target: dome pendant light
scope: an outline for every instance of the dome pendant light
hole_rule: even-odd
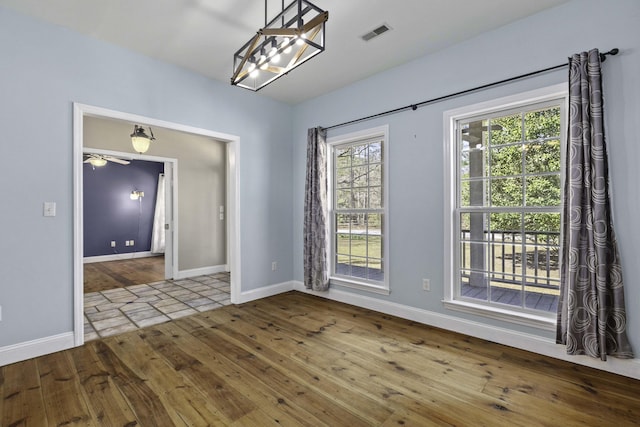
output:
[[[152,131],[149,126],[149,132],[151,136],[148,136],[142,126],[134,125],[134,132],[130,135],[133,147],[135,151],[141,154],[145,153],[149,148],[151,141],[156,139],[155,138]]]

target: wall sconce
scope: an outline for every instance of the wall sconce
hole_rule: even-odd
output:
[[[131,200],[138,200],[144,197],[144,193],[143,191],[133,190],[130,195]]]
[[[148,136],[142,126],[134,125],[134,132],[130,135],[133,146],[135,151],[141,154],[146,152],[149,148],[151,140],[155,140],[152,130],[149,126],[149,132],[151,136]]]

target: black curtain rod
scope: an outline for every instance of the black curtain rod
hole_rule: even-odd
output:
[[[418,107],[452,98],[484,89],[503,84],[513,81],[544,73],[565,67],[569,64],[565,63],[520,75],[495,82],[486,84],[469,89],[431,99],[417,103],[379,113],[361,118],[322,128],[326,130],[333,129],[387,115],[393,114],[404,111],[411,110],[415,111]],[[616,55],[620,52],[618,48],[614,48],[609,51],[604,53],[600,53],[600,57],[601,63],[605,61],[607,55]]]

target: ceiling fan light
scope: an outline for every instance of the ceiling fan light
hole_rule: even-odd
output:
[[[94,167],[101,167],[106,165],[107,161],[106,159],[99,157],[93,157],[89,159],[89,163]]]

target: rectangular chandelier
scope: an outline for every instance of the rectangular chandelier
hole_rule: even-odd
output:
[[[320,9],[308,1],[304,0],[294,0],[252,38],[246,43],[234,54],[233,73],[230,84],[255,91],[259,90],[325,50],[325,24],[328,19],[328,12]],[[265,8],[265,23],[266,21],[266,6]]]

